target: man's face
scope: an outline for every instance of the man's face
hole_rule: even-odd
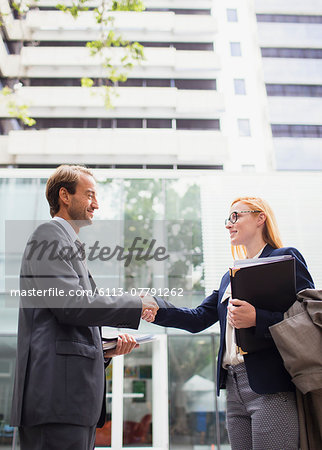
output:
[[[71,196],[71,202],[67,209],[69,215],[71,220],[76,221],[78,227],[86,226],[91,224],[95,209],[98,209],[98,203],[96,197],[96,184],[94,179],[91,175],[81,174],[79,181],[77,185],[75,194]]]

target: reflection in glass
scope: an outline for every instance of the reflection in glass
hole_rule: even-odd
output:
[[[196,306],[204,296],[204,283],[200,201],[200,189],[198,183],[191,179],[107,179],[98,183],[98,195],[100,207],[95,218],[119,222],[122,226],[119,235],[125,248],[138,236],[151,240],[157,234],[166,246],[177,258],[170,264],[159,265],[142,262],[123,269],[122,273],[112,273],[117,284],[125,288],[134,287],[177,288],[181,286],[185,291],[182,297],[166,298],[177,305]],[[170,400],[171,448],[175,448],[175,443],[188,443],[204,441],[213,443],[216,436],[214,416],[215,412],[213,392],[205,394],[211,404],[210,411],[193,411],[193,392],[183,389],[183,384],[195,375],[206,378],[214,387],[214,377],[207,372],[213,363],[214,346],[209,336],[203,337],[204,345],[199,337],[189,337],[187,342],[181,337],[171,337],[169,347],[170,369]],[[148,447],[152,445],[152,344],[146,344],[125,357],[124,404],[124,425],[123,442],[126,447]],[[9,179],[0,181],[0,203],[5,214],[0,222],[0,229],[4,232],[4,220],[50,220],[49,209],[44,196],[46,179]],[[15,351],[15,338],[3,337],[0,349],[0,371],[6,372],[10,365],[10,376],[0,377],[1,395],[0,399],[1,445],[12,441],[12,430],[8,428],[11,400]],[[106,372],[107,388],[107,413],[105,427],[97,431],[96,447],[111,447],[111,414],[112,370],[110,365]],[[4,275],[4,248],[0,246],[0,270]],[[8,321],[5,314],[1,314],[1,330],[7,329]],[[102,281],[101,274],[91,269],[99,286]],[[93,233],[100,224],[98,219],[87,231]],[[220,419],[221,442],[224,442],[224,428]],[[110,228],[104,230],[106,240],[111,238]],[[16,332],[16,321],[11,329]],[[191,403],[185,405],[184,397]]]
[[[13,388],[14,373],[16,349],[16,338],[9,336],[0,336],[0,448],[11,448],[14,435],[14,428],[9,425],[10,417],[12,392]]]
[[[229,444],[225,424],[225,400],[215,398],[216,383],[215,378],[215,357],[218,345],[217,338],[205,335],[193,337],[189,336],[169,336],[168,346],[169,356],[170,418],[170,448],[174,450],[179,448],[192,449],[198,445],[206,449],[219,444],[223,448]]]
[[[112,363],[107,368],[105,373],[106,375],[106,420],[104,426],[101,428],[97,428],[96,433],[95,447],[99,448],[100,447],[111,447],[111,437],[112,417],[111,413],[112,409]]]
[[[152,343],[147,343],[136,349],[134,353],[126,355],[124,359],[124,408],[123,437],[123,447],[152,447]]]

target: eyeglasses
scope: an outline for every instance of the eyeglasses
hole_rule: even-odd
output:
[[[244,213],[258,213],[263,211],[257,210],[248,210],[246,211],[234,211],[229,215],[228,219],[225,219],[225,225],[226,227],[229,221],[232,224],[236,223],[239,217],[239,214]]]

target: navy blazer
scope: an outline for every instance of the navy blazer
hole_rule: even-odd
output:
[[[217,364],[217,392],[219,396],[219,390],[225,388],[227,372],[222,366],[222,362],[225,345],[225,335],[228,299],[221,303],[222,298],[230,281],[229,272],[226,272],[222,278],[219,289],[203,300],[202,304],[195,308],[178,308],[162,299],[157,299],[160,307],[154,323],[158,325],[183,329],[195,333],[202,331],[212,325],[219,320],[220,324],[220,345]],[[273,341],[268,327],[283,320],[283,313],[264,310],[256,308],[256,328],[255,334],[259,337],[272,340],[272,347],[263,351],[244,355],[244,360],[251,389],[260,394],[273,393],[294,390],[294,386],[288,373],[284,367],[283,361]],[[314,284],[303,257],[297,249],[291,247],[275,249],[267,244],[259,257],[290,255],[295,256],[296,268],[296,292],[308,288],[314,288]]]

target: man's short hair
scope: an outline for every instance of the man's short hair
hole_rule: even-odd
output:
[[[59,192],[62,187],[66,188],[69,193],[73,195],[76,191],[76,187],[81,175],[84,174],[94,177],[92,171],[84,166],[76,165],[60,165],[55,171],[48,179],[46,185],[46,197],[50,207],[50,213],[53,218],[58,212],[60,208],[59,199]]]

